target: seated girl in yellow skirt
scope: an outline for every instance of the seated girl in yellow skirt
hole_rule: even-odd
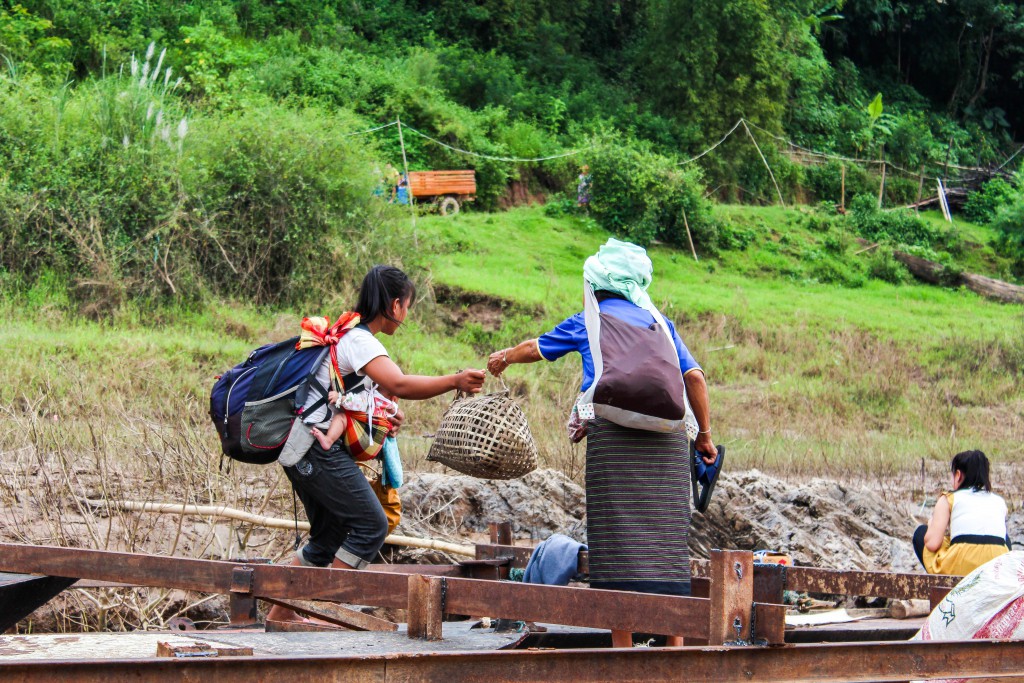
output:
[[[953,459],[951,465],[953,491],[944,493],[937,501],[929,524],[919,526],[912,537],[916,554],[929,574],[965,575],[992,559],[1008,552],[1010,543],[1006,528],[1007,507],[1003,498],[992,492],[989,475],[989,462],[984,453],[978,450],[959,452]]]

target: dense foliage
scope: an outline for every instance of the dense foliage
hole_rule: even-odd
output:
[[[349,120],[312,108],[297,110],[253,105],[230,112],[209,112],[187,118],[173,94],[174,82],[150,51],[149,59],[133,62],[126,72],[74,90],[62,90],[59,101],[31,81],[0,80],[0,111],[4,112],[0,149],[5,165],[0,181],[0,269],[30,277],[50,271],[75,278],[82,297],[116,304],[128,292],[152,296],[171,294],[194,298],[207,292],[255,301],[307,300],[322,296],[325,283],[352,280],[373,256],[390,253],[401,259],[400,236],[380,229],[388,207],[372,198],[371,160],[359,145],[339,132]]]
[[[478,173],[477,207],[494,209],[522,196],[572,191],[580,165],[590,164],[595,182],[590,212],[602,226],[636,240],[686,244],[687,223],[699,252],[744,245],[748,238],[712,220],[707,197],[754,203],[826,202],[849,205],[857,195],[881,195],[883,207],[912,203],[924,188],[916,173],[956,180],[962,167],[1004,164],[1023,118],[1019,80],[1024,72],[1024,11],[1018,3],[957,0],[935,3],[853,0],[825,5],[807,0],[627,0],[554,3],[537,0],[345,0],[190,0],[140,3],[133,0],[1,0],[0,5],[0,179],[2,266],[16,273],[51,268],[82,278],[125,278],[151,292],[256,291],[262,299],[292,298],[306,289],[312,244],[335,241],[343,251],[358,252],[346,235],[375,234],[389,208],[369,201],[375,167],[387,162],[412,169],[473,168]],[[863,237],[944,248],[943,236],[927,232],[902,214],[866,214],[866,200],[852,218]],[[1014,203],[991,185],[968,206],[979,221]],[[133,62],[153,68],[146,96],[123,87]],[[831,161],[801,157],[784,140],[835,155]],[[1002,215],[1006,248],[1020,242],[1020,226]],[[401,118],[401,144],[397,126],[345,137]],[[188,120],[185,134],[165,130],[171,121]],[[523,161],[569,151],[580,153],[539,162]],[[693,160],[731,131],[733,135],[707,154]],[[152,43],[167,52],[142,58]],[[163,112],[157,125],[146,98]]]

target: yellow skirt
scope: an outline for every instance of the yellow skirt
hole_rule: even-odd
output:
[[[923,564],[929,574],[939,574],[964,576],[985,563],[1008,552],[1008,548],[1004,545],[996,545],[963,543],[951,544],[950,539],[947,535],[943,540],[942,545],[935,553],[924,547],[923,554]]]

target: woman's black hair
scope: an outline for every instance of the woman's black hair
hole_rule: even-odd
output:
[[[625,296],[619,293],[606,290],[596,290],[594,293],[595,297],[598,302],[602,302],[609,299],[619,299],[626,300]]]
[[[981,450],[969,450],[957,454],[953,457],[951,465],[951,472],[960,471],[963,475],[963,480],[958,490],[968,489],[992,491],[989,472],[990,468],[986,455]]]
[[[355,309],[364,323],[368,323],[380,316],[397,323],[391,311],[391,305],[394,300],[410,301],[415,297],[416,287],[403,271],[393,266],[377,265],[372,268],[363,279]]]

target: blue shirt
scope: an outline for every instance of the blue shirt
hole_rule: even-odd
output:
[[[594,368],[585,323],[584,314],[580,312],[566,319],[552,330],[538,338],[538,351],[545,360],[554,361],[573,351],[579,352],[582,358],[583,376],[581,391],[587,390],[594,380]],[[601,313],[608,314],[636,326],[647,328],[655,322],[652,313],[624,299],[610,298],[598,303]],[[681,371],[683,375],[700,368],[678,335],[672,322],[666,318],[666,322],[675,344]]]

